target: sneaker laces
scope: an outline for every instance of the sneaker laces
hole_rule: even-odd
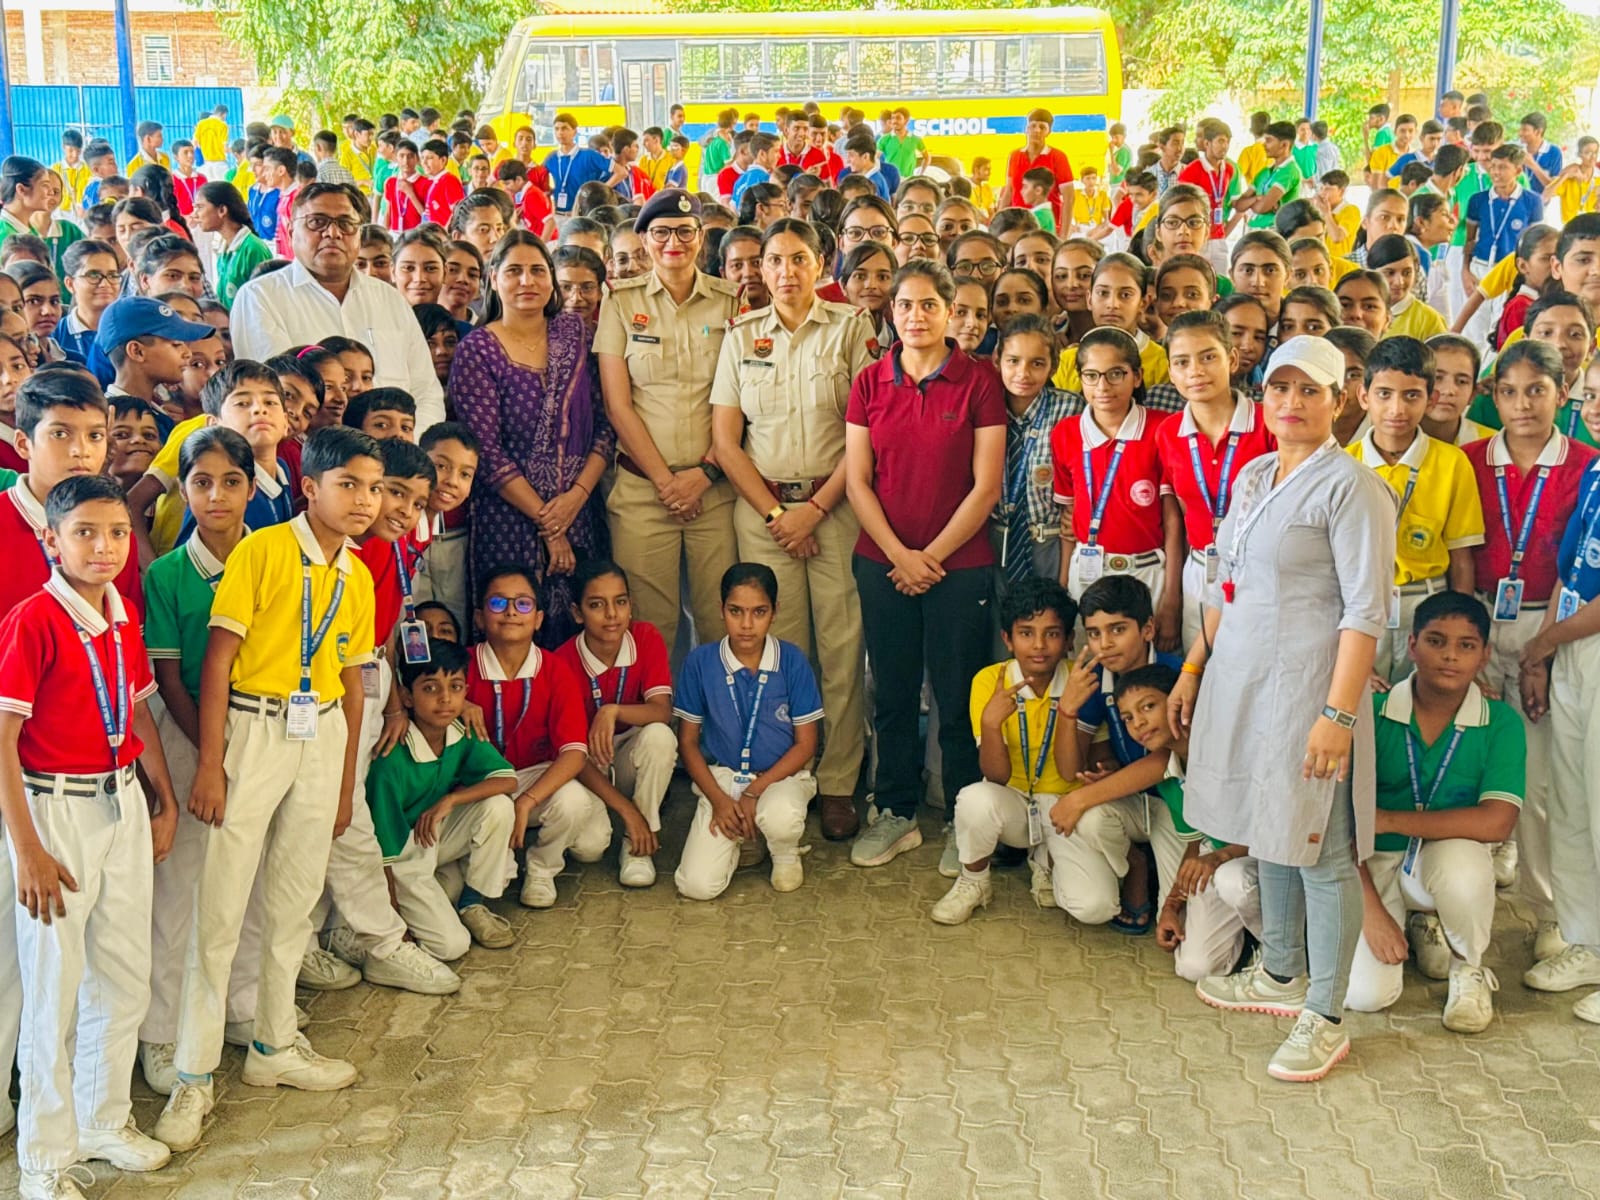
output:
[[[1321,1019],[1318,1015],[1308,1009],[1302,1012],[1286,1040],[1285,1045],[1308,1049],[1312,1046],[1317,1029]]]
[[[178,1086],[174,1092],[168,1106],[174,1115],[186,1116],[191,1114],[191,1110],[203,1110],[205,1101],[203,1085],[180,1080]]]
[[[96,1181],[93,1170],[81,1164],[74,1164],[58,1170],[41,1172],[44,1182],[49,1187],[51,1196],[61,1196],[66,1194],[62,1189],[63,1183],[69,1182],[78,1187],[92,1187]]]

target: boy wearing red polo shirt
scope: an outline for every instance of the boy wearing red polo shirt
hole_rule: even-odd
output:
[[[1047,139],[1053,128],[1053,116],[1047,109],[1039,108],[1028,113],[1024,147],[1011,152],[1007,168],[1008,189],[1006,203],[1012,206],[1024,206],[1022,183],[1023,176],[1030,170],[1038,168],[1049,169],[1056,181],[1056,186],[1051,190],[1049,198],[1058,228],[1070,226],[1074,205],[1074,177],[1068,158],[1064,152],[1047,144]]]
[[[78,475],[59,484],[46,501],[46,545],[58,564],[43,589],[13,609],[0,627],[0,804],[15,875],[17,959],[26,1002],[27,1036],[20,1041],[21,1098],[17,1142],[21,1197],[57,1197],[78,1191],[61,1173],[80,1160],[105,1160],[126,1171],[156,1171],[171,1157],[167,1146],[139,1132],[131,1114],[130,1085],[140,1022],[149,998],[152,865],[170,851],[178,813],[160,742],[145,702],[155,688],[139,627],[113,583],[132,551],[131,521],[120,485],[101,475]],[[140,756],[157,796],[152,814],[133,767]],[[98,712],[102,726],[85,725],[88,712]]]
[[[420,148],[420,161],[424,176],[417,189],[425,205],[424,219],[447,228],[456,204],[465,197],[464,187],[459,176],[453,168],[447,143],[439,139],[430,139]]]
[[[55,485],[71,476],[100,474],[108,448],[108,406],[99,385],[87,371],[63,370],[34,375],[18,389],[16,404],[16,449],[27,462],[28,472],[0,496],[0,562],[7,564],[0,576],[0,614],[7,613],[46,584],[53,562],[46,545],[45,499]],[[143,605],[136,556],[129,555],[114,582],[139,621],[143,618]]]
[[[1166,343],[1172,382],[1186,402],[1179,418],[1162,422],[1156,433],[1157,451],[1161,466],[1163,506],[1174,505],[1181,511],[1186,554],[1182,569],[1182,645],[1189,646],[1200,633],[1205,585],[1216,577],[1215,533],[1231,502],[1233,482],[1246,462],[1274,449],[1275,441],[1266,430],[1258,408],[1245,393],[1232,391],[1229,380],[1238,363],[1226,318],[1209,310],[1179,314],[1170,327]]]
[[[530,908],[553,908],[557,898],[556,880],[569,850],[579,862],[597,862],[609,845],[611,829],[606,806],[577,780],[589,757],[582,687],[565,662],[533,645],[544,615],[539,609],[534,572],[529,568],[507,566],[495,570],[483,581],[483,595],[475,618],[486,639],[477,646],[468,673],[468,699],[484,711],[493,743],[517,771],[512,847],[523,850],[528,828],[537,827],[537,844],[527,845],[521,903]]]
[[[1528,721],[1518,683],[1520,652],[1539,631],[1558,578],[1557,551],[1569,520],[1579,503],[1581,477],[1598,452],[1558,432],[1554,421],[1567,393],[1561,354],[1545,343],[1522,341],[1505,348],[1495,366],[1492,395],[1503,427],[1498,434],[1463,447],[1476,479],[1485,521],[1484,543],[1474,548],[1475,588],[1493,616],[1485,681],[1522,715],[1527,744],[1525,796],[1509,858],[1498,853],[1495,873],[1507,884],[1521,862],[1520,892],[1536,917],[1535,962],[1551,958],[1566,948],[1555,919],[1550,869],[1549,814],[1551,723]]]
[[[1243,189],[1238,170],[1227,157],[1231,142],[1231,128],[1218,118],[1204,118],[1196,126],[1196,144],[1200,154],[1179,173],[1177,181],[1197,186],[1209,199],[1211,229],[1204,253],[1220,276],[1228,270],[1227,233],[1238,220],[1230,216],[1230,210]]]
[[[1182,602],[1177,563],[1183,547],[1183,521],[1176,507],[1165,513],[1159,497],[1163,476],[1155,435],[1163,416],[1147,411],[1135,398],[1142,394],[1139,351],[1133,337],[1121,329],[1102,327],[1088,332],[1078,345],[1078,368],[1088,408],[1078,417],[1062,420],[1051,433],[1055,501],[1063,506],[1061,582],[1076,601],[1086,587],[1106,574],[1130,574],[1140,579],[1157,599],[1157,647],[1175,651],[1181,631]],[[1173,565],[1174,587],[1166,587],[1164,563]]]
[[[677,762],[677,743],[669,723],[672,715],[672,679],[667,648],[659,631],[651,623],[633,620],[628,579],[622,568],[607,559],[590,559],[579,565],[574,575],[572,615],[582,628],[554,653],[587,688],[585,711],[589,729],[589,758],[577,780],[620,817],[626,831],[619,855],[619,881],[626,887],[649,887],[656,881],[653,855],[658,846],[660,808]]]

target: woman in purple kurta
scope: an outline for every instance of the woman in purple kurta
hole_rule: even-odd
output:
[[[577,315],[562,313],[549,253],[535,237],[516,230],[501,240],[488,262],[488,320],[461,341],[451,367],[449,391],[456,412],[484,444],[471,499],[470,563],[474,597],[487,571],[504,563],[531,564],[539,578],[544,619],[537,641],[552,649],[572,635],[570,579],[577,562],[608,553],[605,513],[593,494],[615,448],[615,435],[605,415],[586,326]]]

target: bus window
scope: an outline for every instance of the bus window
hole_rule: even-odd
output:
[[[929,39],[901,41],[899,45],[899,89],[903,94],[918,95],[936,94],[940,89],[940,81],[937,72],[937,44]]]
[[[1104,95],[1107,85],[1103,40],[1098,34],[1070,34],[1051,41],[1060,41],[1062,49],[1059,87],[1061,94]]]
[[[614,45],[607,43],[598,43],[595,48],[596,76],[596,93],[600,103],[614,103],[617,99],[616,72],[616,58]]]
[[[812,45],[812,86],[807,94],[819,98],[850,94],[854,91],[850,68],[850,48],[848,42],[817,42]]]
[[[857,46],[856,93],[863,96],[882,95],[892,92],[897,75],[897,42],[877,39],[862,39]]]
[[[591,104],[595,100],[591,47],[587,44],[546,43],[530,45],[524,64],[523,84],[527,97],[536,102],[563,104]]]
[[[730,43],[723,46],[722,75],[730,95],[762,95],[766,90],[763,79],[762,45],[758,43]]]
[[[803,41],[791,42],[775,42],[768,43],[768,55],[769,67],[766,77],[772,90],[779,94],[809,95],[811,88],[809,68],[809,44]]]
[[[720,46],[716,44],[694,43],[683,43],[680,47],[680,90],[685,100],[694,101],[717,99],[726,95],[721,85]]]

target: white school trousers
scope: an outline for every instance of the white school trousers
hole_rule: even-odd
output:
[[[1025,793],[1006,785],[983,780],[962,788],[956,797],[953,824],[960,861],[964,865],[990,857],[1000,843],[1018,849],[1030,849],[1027,800]],[[1066,840],[1049,823],[1049,812],[1060,797],[1048,794],[1036,794],[1034,799],[1045,827],[1042,847],[1050,863],[1052,888],[1057,907],[1065,908],[1074,878],[1066,866]]]
[[[1057,904],[1082,924],[1105,924],[1121,911],[1120,884],[1128,869],[1128,858],[1133,841],[1150,843],[1156,860],[1159,888],[1150,901],[1156,911],[1172,885],[1185,849],[1164,802],[1156,797],[1138,794],[1096,806],[1084,814],[1058,854],[1052,847],[1052,877],[1065,881],[1057,886]]]
[[[629,728],[614,739],[614,785],[635,804],[653,831],[660,831],[660,810],[677,762],[677,739],[669,723],[653,723]]]
[[[24,792],[42,846],[68,870],[78,884],[78,892],[62,891],[66,912],[46,924],[13,902],[18,959],[24,996],[18,1051],[21,1085],[16,1144],[19,1167],[32,1171],[63,1170],[78,1160],[78,1129],[119,1130],[131,1116],[130,1085],[137,1054],[137,1030],[149,999],[152,842],[145,796],[132,768],[96,777],[96,796],[79,795],[59,777],[25,775]]]
[[[693,900],[714,900],[727,888],[738,865],[739,843],[711,829],[712,805],[696,785],[697,807],[674,879],[679,894]],[[766,840],[773,865],[797,862],[808,806],[818,787],[811,773],[803,770],[766,788],[756,803],[755,821]],[[735,772],[728,768],[713,764],[709,767],[720,788],[731,794]]]
[[[316,931],[342,922],[352,930],[363,949],[375,959],[384,960],[400,948],[407,926],[390,901],[383,860],[366,797],[366,774],[384,726],[383,710],[390,698],[394,676],[388,661],[380,658],[362,672],[364,680],[376,670],[376,695],[365,695],[357,752],[351,824],[333,843],[327,866],[325,891],[313,913],[312,937],[307,949],[315,949]]]
[[[197,765],[197,751],[156,695],[148,704],[159,733],[179,811],[173,846],[167,858],[154,867],[151,955],[151,993],[149,1006],[139,1030],[140,1041],[163,1044],[176,1042],[184,971],[194,923],[195,893],[205,855],[207,827],[187,810]],[[226,1018],[230,1022],[250,1021],[254,1016],[260,955],[261,910],[259,881],[247,907],[228,987]]]
[[[1448,586],[1446,578],[1440,577],[1405,585],[1400,588],[1398,627],[1384,629],[1379,636],[1375,655],[1374,672],[1392,683],[1397,683],[1410,676],[1414,668],[1409,656],[1409,638],[1416,610],[1424,600],[1434,593],[1446,590]]]
[[[17,921],[0,917],[0,1074],[9,1079],[8,1072],[16,1057],[18,1037],[23,1005],[23,989],[17,955]],[[6,898],[3,902],[16,907],[16,888],[10,849],[6,843],[4,830],[0,827],[0,898]]]
[[[579,862],[590,863],[602,858],[610,842],[611,828],[608,810],[598,796],[573,779],[562,785],[529,815],[527,829],[537,831],[537,843],[531,838],[526,840],[525,872],[553,880],[562,871],[567,851]],[[552,764],[542,763],[518,771],[516,795],[520,796],[542,777]]]
[[[342,707],[336,702],[318,715],[318,737],[304,741],[289,741],[284,716],[230,709],[227,716],[224,768],[228,792],[223,824],[207,831],[205,856],[197,890],[195,928],[185,975],[175,1065],[184,1074],[205,1075],[216,1069],[221,1054],[228,984],[249,899],[258,873],[261,877],[262,941],[254,1040],[274,1049],[291,1045],[297,1033],[294,992],[311,927],[311,915],[324,884],[343,771],[347,729]]]
[[[1182,569],[1182,591],[1183,599],[1181,635],[1181,653],[1185,654],[1202,632],[1206,578],[1204,552],[1191,550],[1185,559]]]
[[[1521,716],[1527,746],[1524,800],[1514,833],[1518,854],[1518,893],[1539,922],[1554,921],[1555,913],[1551,877],[1550,806],[1553,720],[1548,716],[1536,723],[1528,721],[1523,711],[1519,680],[1520,652],[1537,633],[1545,617],[1545,604],[1533,609],[1524,604],[1516,621],[1491,625],[1490,659],[1483,676]],[[1480,594],[1480,598],[1492,609],[1492,598]]]
[[[1452,954],[1472,966],[1480,966],[1491,937],[1496,899],[1491,845],[1467,839],[1447,839],[1423,842],[1411,874],[1401,871],[1405,851],[1378,851],[1365,862],[1386,911],[1403,930],[1410,911],[1437,913]],[[1357,1011],[1379,1011],[1392,1005],[1401,995],[1405,963],[1385,964],[1375,958],[1363,934],[1358,944],[1352,965],[1345,1007]]]
[[[1215,871],[1205,890],[1187,899],[1184,916],[1184,938],[1174,954],[1176,975],[1195,983],[1206,977],[1228,974],[1243,952],[1246,931],[1259,940],[1263,932],[1257,863],[1252,856],[1229,860]]]
[[[1102,576],[1114,574],[1129,574],[1143,582],[1150,590],[1154,606],[1160,604],[1165,572],[1165,556],[1163,550],[1157,550],[1138,555],[1113,555],[1101,549]],[[1082,545],[1075,545],[1069,564],[1067,590],[1074,601],[1079,600],[1087,584],[1082,579]],[[1113,568],[1113,562],[1126,562],[1126,567]],[[1143,561],[1143,565],[1133,565],[1135,559]]]
[[[1549,837],[1555,908],[1564,940],[1600,951],[1600,635],[1562,646],[1555,655],[1550,693],[1553,756],[1549,800]]]
[[[472,941],[437,874],[442,866],[465,863],[465,884],[490,900],[502,896],[507,878],[506,862],[514,820],[514,805],[509,795],[494,795],[451,810],[440,824],[433,846],[419,846],[414,831],[398,859],[390,864],[398,910],[419,944],[426,952],[443,961],[463,957]]]

